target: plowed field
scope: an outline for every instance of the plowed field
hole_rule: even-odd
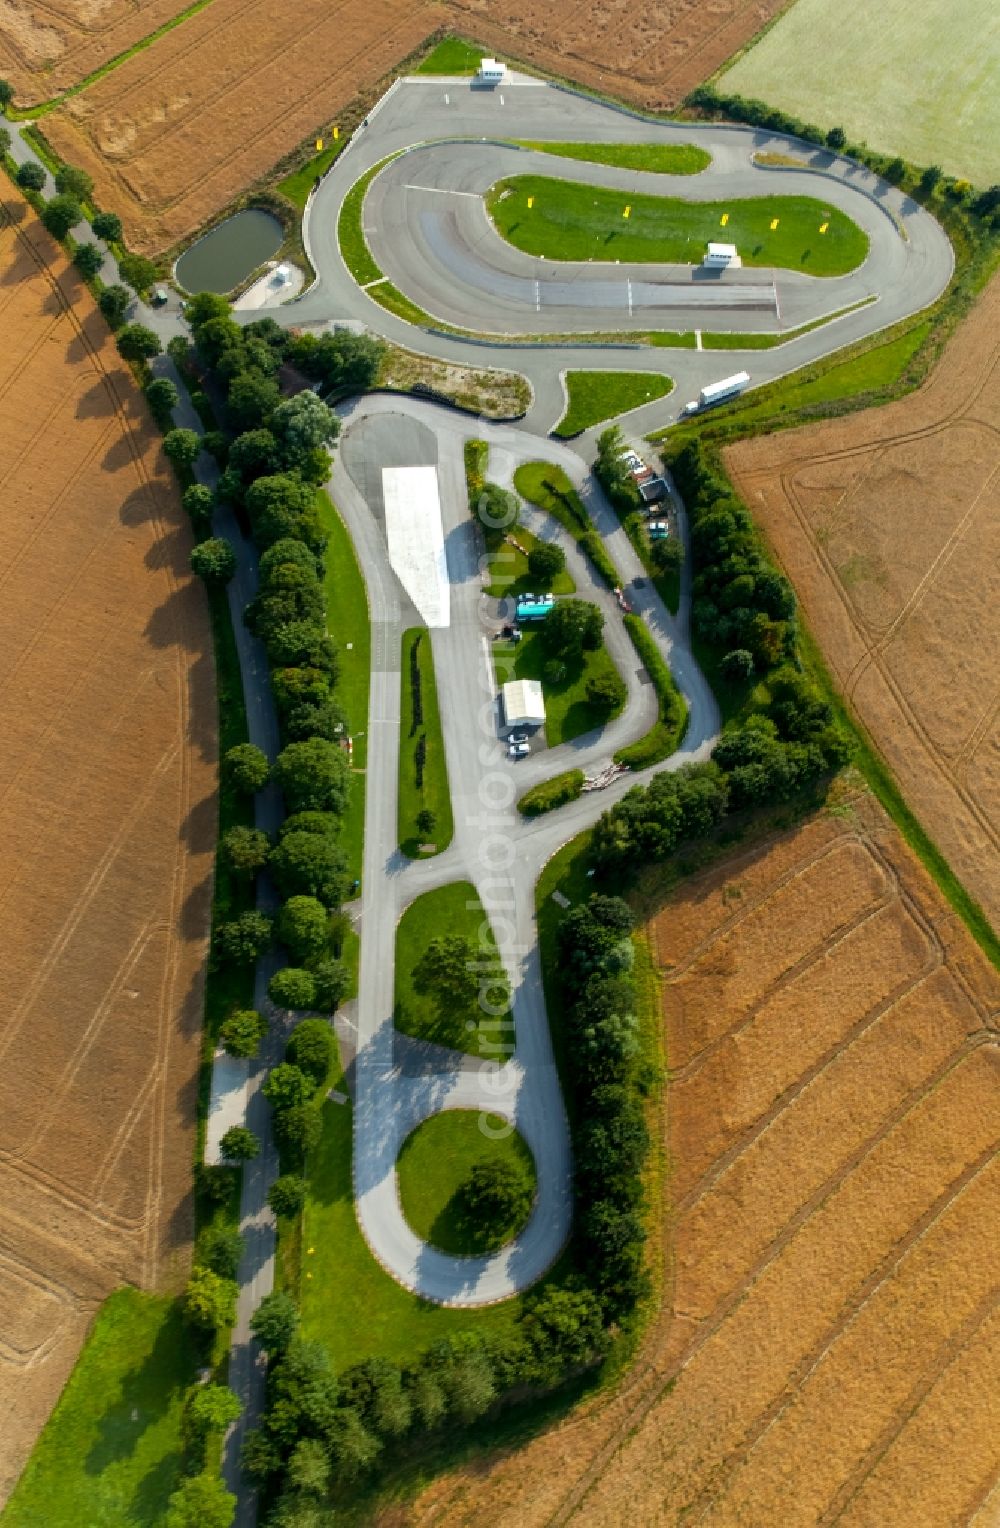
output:
[[[121,1281],[168,1290],[184,1281],[192,1233],[191,1174],[215,821],[215,698],[205,597],[187,572],[189,541],[178,499],[144,405],[85,289],[27,209],[9,193],[0,207],[0,664],[0,832],[4,867],[0,892],[5,988],[0,1017],[0,1503],[6,1496],[68,1373],[97,1303]]]
[[[652,916],[647,929],[659,968],[670,1074],[663,1131],[671,1168],[664,1246],[666,1300],[633,1371],[616,1392],[488,1469],[439,1481],[411,1509],[411,1524],[588,1525],[761,1525],[943,1528],[970,1522],[1000,1477],[996,1405],[1000,1355],[995,1229],[1000,1203],[1000,981],[871,797],[860,798],[682,884]]]
[[[212,0],[209,5],[46,117],[45,130],[62,157],[94,174],[101,204],[120,213],[134,249],[159,251],[191,233],[313,131],[390,73],[396,64],[442,26],[472,33],[487,47],[510,52],[553,72],[651,107],[674,104],[781,8],[782,0],[727,0],[705,7],[688,0],[659,0],[644,6],[626,6],[618,0],[591,0],[554,8],[537,0],[373,0],[363,7],[354,0],[300,0],[290,9],[277,8],[266,0]],[[53,93],[52,80],[10,70],[25,98]],[[0,38],[15,39],[17,30],[6,11],[25,29],[25,13],[0,0]],[[66,2],[78,18],[90,7]],[[57,77],[75,72],[70,56]]]
[[[995,278],[946,350],[930,379],[915,395],[888,407],[740,444],[726,452],[726,465],[789,573],[828,665],[895,775],[916,815],[996,928],[1000,928],[1000,461],[1000,280]]]

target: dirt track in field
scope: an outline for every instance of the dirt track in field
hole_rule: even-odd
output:
[[[928,382],[914,395],[888,407],[736,445],[725,453],[727,467],[791,577],[813,632],[839,685],[889,764],[915,814],[996,928],[1000,928],[1000,499],[1000,278],[995,278],[949,345]]]
[[[47,116],[43,128],[59,154],[94,174],[99,202],[123,216],[129,243],[136,251],[157,252],[189,235],[248,186],[265,177],[276,162],[391,74],[395,66],[438,30],[469,32],[488,47],[647,108],[675,104],[780,9],[784,0],[721,0],[707,7],[690,0],[658,0],[641,7],[624,7],[615,0],[588,0],[554,8],[545,0],[380,0],[297,0],[291,7],[277,8],[267,0],[212,0],[209,5]],[[30,25],[12,0],[0,0],[0,61],[26,101],[50,96],[131,43],[136,14],[110,8],[93,35],[82,29],[81,17],[94,14],[82,0],[66,0],[58,19],[32,8]],[[152,30],[181,5],[159,0],[143,12]],[[62,35],[66,44],[53,72],[40,72],[40,61],[58,52]],[[41,32],[28,50],[18,34],[27,27]]]
[[[540,1528],[544,1525],[760,1525],[949,1528],[972,1521],[1000,1479],[1000,1315],[994,1232],[1000,1204],[1000,981],[870,796],[861,796],[685,882],[651,916],[647,929],[660,970],[670,1077],[663,1130],[672,1170],[664,1238],[665,1300],[633,1369],[619,1388],[519,1451],[431,1485],[410,1511],[406,1522],[442,1528],[488,1521],[502,1528]]]
[[[191,1189],[206,947],[215,831],[215,689],[205,597],[188,572],[189,536],[175,487],[142,400],[85,288],[25,205],[8,192],[0,207],[0,625],[0,834],[5,860],[0,894],[5,980],[0,1022],[0,1503],[5,1499],[77,1355],[99,1300],[125,1280],[156,1290],[177,1288],[187,1275],[193,1228]]]

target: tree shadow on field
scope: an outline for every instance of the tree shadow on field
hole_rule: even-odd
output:
[[[190,618],[192,607],[192,587],[186,582],[173,588],[167,597],[151,613],[145,625],[143,635],[152,646],[160,650],[177,647],[186,652],[198,655],[206,654],[207,633],[201,623],[196,627]]]
[[[97,1427],[97,1434],[83,1462],[88,1475],[100,1476],[111,1466],[131,1456],[146,1429],[161,1419],[167,1407],[185,1385],[194,1368],[197,1356],[178,1301],[171,1306],[157,1332],[153,1345],[122,1378],[119,1385],[107,1395],[106,1405]],[[154,1522],[155,1516],[141,1520]]]

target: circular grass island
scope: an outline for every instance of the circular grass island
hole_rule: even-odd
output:
[[[496,1251],[518,1234],[530,1216],[536,1192],[536,1171],[533,1156],[521,1136],[498,1115],[482,1116],[479,1111],[450,1109],[435,1114],[416,1127],[403,1144],[396,1164],[399,1193],[404,1216],[413,1231],[442,1253],[461,1256],[477,1256]]]

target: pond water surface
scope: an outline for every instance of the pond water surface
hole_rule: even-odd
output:
[[[239,212],[213,229],[182,255],[176,263],[175,274],[178,282],[189,294],[204,291],[227,293],[241,282],[256,268],[276,253],[284,238],[281,223],[271,214],[256,207]]]

